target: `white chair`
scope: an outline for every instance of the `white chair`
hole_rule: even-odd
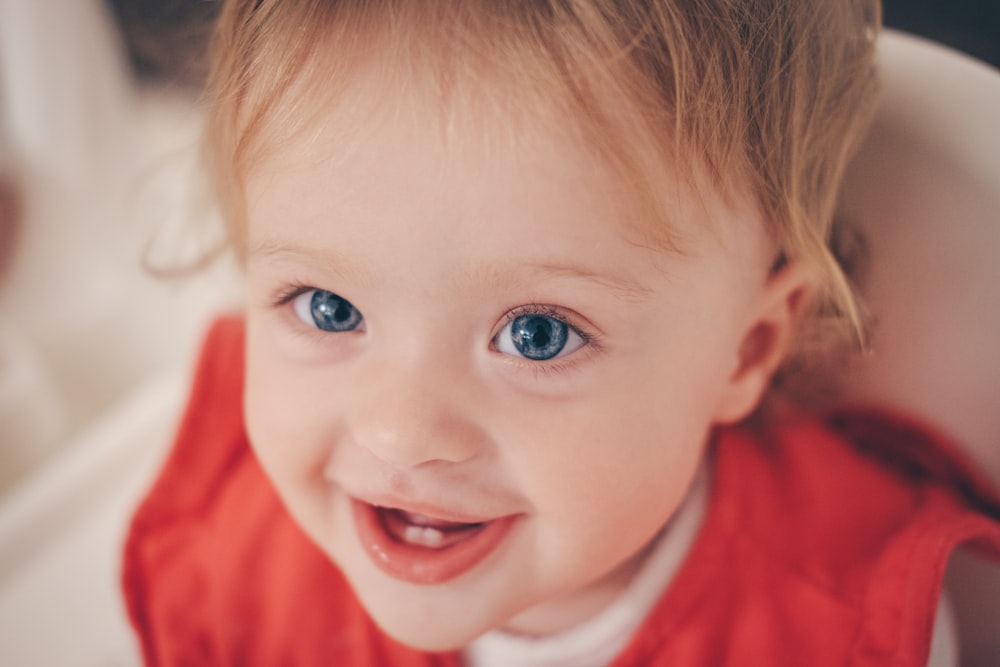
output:
[[[883,104],[871,134],[847,175],[841,213],[861,228],[869,244],[870,258],[863,293],[875,319],[871,352],[849,372],[844,401],[890,406],[914,415],[963,445],[996,488],[1000,490],[1000,71],[937,45],[912,37],[887,31],[880,39]],[[963,648],[963,665],[1000,665],[1000,568],[960,555],[953,564],[950,585],[956,605]]]

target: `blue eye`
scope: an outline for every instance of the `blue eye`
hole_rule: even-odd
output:
[[[328,332],[343,332],[352,331],[358,328],[363,320],[361,313],[350,302],[331,292],[317,289],[307,291],[296,297],[293,302],[293,309],[297,316],[306,324]]]
[[[504,327],[495,340],[496,349],[503,353],[521,357],[534,361],[546,361],[570,353],[581,347],[585,342],[580,334],[563,321],[551,316],[533,313],[516,316]]]

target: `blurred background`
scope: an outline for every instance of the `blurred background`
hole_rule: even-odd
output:
[[[991,64],[995,67],[1000,67],[1000,2],[993,0],[883,0],[884,20],[887,26],[922,36],[950,46]]]
[[[218,4],[215,0],[107,0],[121,29],[134,73],[145,81],[197,87],[205,75],[205,63],[202,54]],[[993,0],[883,0],[885,24],[890,27],[921,35],[965,52],[1000,68],[1000,2]]]
[[[0,665],[135,664],[134,648],[117,599],[118,548],[130,508],[153,476],[183,402],[187,370],[201,333],[213,314],[239,303],[239,274],[227,257],[195,270],[221,243],[221,228],[198,166],[198,141],[202,117],[200,89],[206,73],[205,50],[218,2],[209,0],[0,0]],[[885,24],[952,46],[1000,68],[1000,0],[886,0]],[[56,643],[36,619],[59,629]],[[82,656],[77,662],[61,662],[57,655]]]

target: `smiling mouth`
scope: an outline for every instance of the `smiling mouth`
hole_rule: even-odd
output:
[[[463,523],[434,518],[426,515],[391,508],[375,507],[383,528],[391,538],[401,543],[433,549],[444,549],[473,537],[491,522]]]
[[[411,583],[426,585],[444,583],[472,569],[501,545],[516,518],[512,515],[492,520],[470,523],[451,521],[397,508],[377,506],[352,498],[351,502],[356,527],[362,546],[375,565],[394,578]]]

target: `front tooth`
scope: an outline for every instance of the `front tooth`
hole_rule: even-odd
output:
[[[440,546],[444,540],[444,536],[442,532],[433,528],[412,525],[406,527],[404,534],[404,539],[409,543],[432,548]]]
[[[432,528],[425,527],[423,531],[423,543],[429,547],[440,547],[444,541],[444,535],[442,531]]]

